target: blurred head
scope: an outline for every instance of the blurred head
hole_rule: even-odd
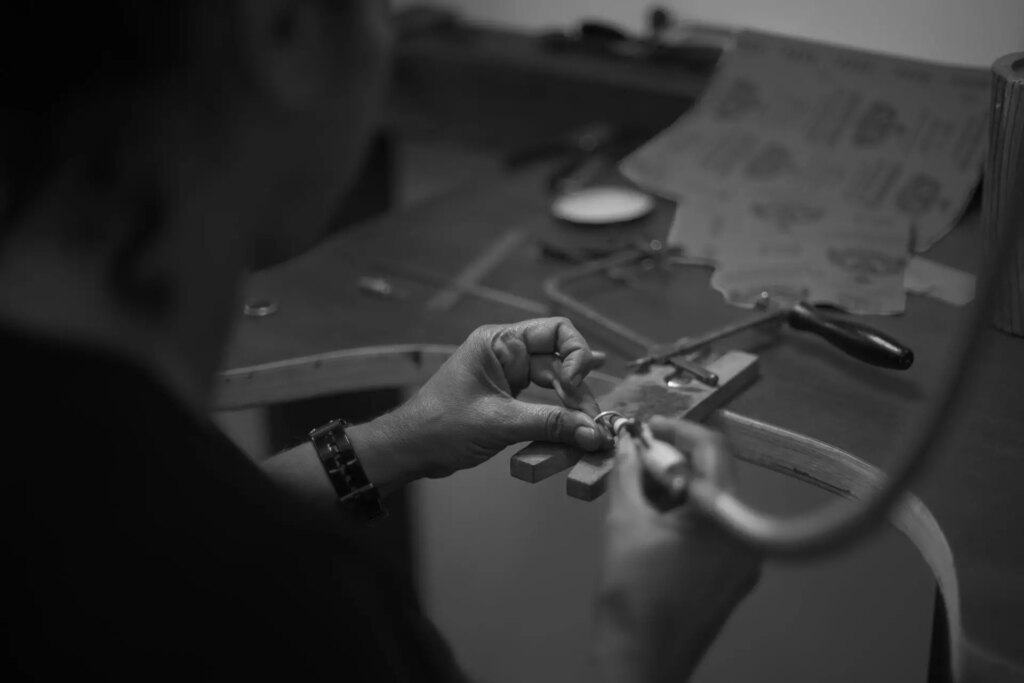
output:
[[[122,295],[144,301],[150,275],[194,263],[241,260],[249,267],[284,259],[312,245],[321,235],[361,160],[385,82],[387,3],[380,0],[93,0],[64,3],[26,0],[0,8],[0,51],[4,63],[0,98],[0,269],[6,247],[27,242],[90,259]],[[200,245],[199,251],[170,244]]]

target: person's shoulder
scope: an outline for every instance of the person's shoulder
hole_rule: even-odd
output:
[[[6,360],[3,378],[9,400],[5,406],[10,424],[24,431],[27,427],[41,424],[54,425],[54,433],[61,423],[86,423],[101,422],[103,416],[123,415],[127,410],[148,405],[159,395],[159,389],[137,365],[114,351],[83,342],[35,333],[0,322],[0,352]]]
[[[80,641],[102,652],[115,642],[124,660],[148,667],[156,658],[177,662],[193,672],[223,669],[256,681],[275,675],[382,680],[434,680],[447,651],[423,615],[414,594],[403,587],[395,572],[364,543],[361,531],[345,521],[306,507],[274,485],[258,466],[210,422],[195,418],[130,366],[76,350],[22,341],[15,347],[36,369],[19,372],[16,384],[23,400],[14,406],[7,445],[10,467],[3,479],[5,519],[16,556],[26,559],[17,567],[23,591],[11,601],[21,628],[30,614],[52,614],[30,639],[42,647],[62,648],[50,625],[80,622],[73,613],[94,615],[90,626],[81,621]],[[79,648],[74,657],[92,657]]]

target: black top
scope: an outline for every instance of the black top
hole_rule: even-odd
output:
[[[0,331],[3,399],[2,531],[4,544],[3,619],[6,650],[0,674],[2,680],[119,680],[430,681],[456,678],[449,652],[400,581],[361,544],[343,519],[324,518],[281,491],[210,422],[198,420],[141,369],[100,351],[42,340]]]

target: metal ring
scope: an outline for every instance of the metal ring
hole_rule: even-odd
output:
[[[595,422],[599,423],[603,420],[607,421],[608,426],[612,425],[611,424],[610,418],[614,417],[625,418],[623,414],[617,411],[613,410],[606,410],[599,413],[593,418]]]
[[[617,411],[611,410],[607,410],[599,413],[594,419],[597,424],[604,427],[612,438],[616,437],[621,430],[636,422],[634,419],[626,416]]]
[[[243,314],[248,317],[265,317],[271,315],[277,311],[278,305],[276,301],[272,299],[258,299],[245,302],[243,309]]]

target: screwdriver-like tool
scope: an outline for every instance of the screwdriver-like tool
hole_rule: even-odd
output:
[[[629,447],[634,449],[642,467],[642,490],[648,502],[661,511],[666,511],[685,503],[690,476],[688,457],[669,444],[656,439],[647,424],[634,418],[626,416],[616,411],[609,410],[599,413],[595,418],[619,445],[621,439],[629,439]]]
[[[674,342],[653,347],[646,356],[630,361],[628,366],[632,368],[665,363],[672,357],[688,354],[719,340],[749,329],[785,322],[793,329],[814,333],[849,355],[876,366],[896,370],[907,370],[913,363],[914,355],[912,350],[893,338],[869,326],[833,315],[828,315],[808,304],[800,302],[791,305],[776,307],[752,318],[720,328],[696,337],[684,337]]]

